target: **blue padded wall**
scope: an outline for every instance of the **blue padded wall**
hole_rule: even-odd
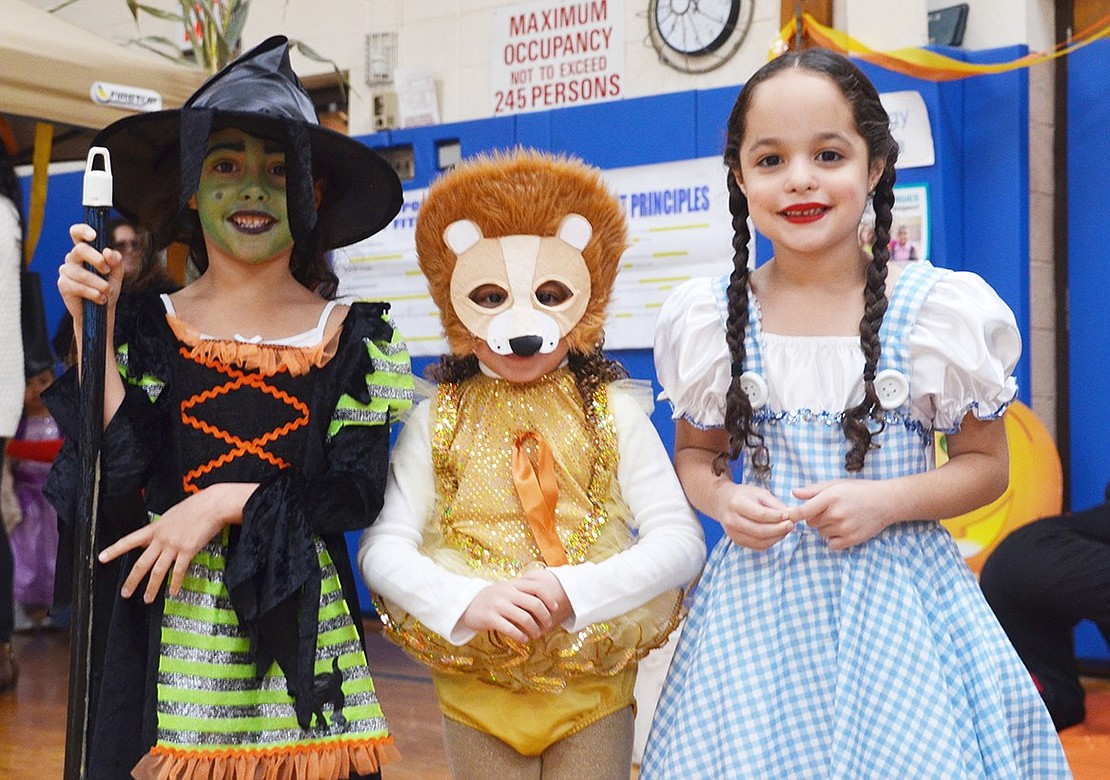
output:
[[[81,203],[83,175],[83,171],[49,175],[43,227],[30,268],[40,274],[49,333],[53,336],[64,310],[64,306],[56,287],[58,268],[62,263],[65,255],[73,246],[68,234],[69,225],[84,222],[84,209]],[[24,197],[24,215],[28,214],[31,184],[30,176],[21,180]]]
[[[1102,40],[1070,54],[1068,66],[1068,317],[1069,337],[1071,444],[1070,459],[1072,506],[1078,510],[1103,502],[1104,490],[1110,478],[1110,407],[1106,402],[1106,386],[1110,376],[1110,354],[1106,332],[1106,314],[1110,291],[1110,221],[1106,216],[1106,175],[1110,149],[1110,51],[1110,41]],[[1094,624],[1084,620],[1076,631],[1076,654],[1081,658],[1110,662],[1110,650]]]
[[[1068,231],[1070,362],[1071,467],[1073,507],[1080,509],[1102,502],[1104,489],[1110,479],[1110,406],[1106,401],[1106,384],[1110,375],[1110,357],[1106,329],[1107,303],[1110,299],[1110,225],[1106,204],[1106,176],[1110,145],[1110,39],[1092,44],[1069,55],[1068,104],[1068,188],[1069,208]]]

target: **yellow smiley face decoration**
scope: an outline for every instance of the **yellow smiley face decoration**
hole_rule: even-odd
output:
[[[1062,467],[1054,442],[1043,424],[1030,408],[1016,400],[1004,415],[1009,454],[1009,485],[1001,496],[989,504],[959,516],[942,520],[943,525],[950,531],[970,568],[978,575],[989,553],[1013,530],[1037,519],[1060,514],[1062,507]],[[937,466],[947,461],[946,444],[943,435],[938,435],[937,450]]]

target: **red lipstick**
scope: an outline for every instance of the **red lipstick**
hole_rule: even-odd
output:
[[[790,206],[778,212],[788,221],[795,224],[804,224],[816,221],[823,217],[830,208],[823,204],[817,203],[803,203]]]

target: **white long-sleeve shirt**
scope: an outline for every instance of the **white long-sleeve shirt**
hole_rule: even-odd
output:
[[[24,399],[24,360],[21,324],[21,284],[20,275],[22,267],[21,247],[22,243],[21,228],[16,207],[8,198],[0,196],[0,368],[0,438],[8,438],[15,434],[23,411]]]
[[[668,589],[687,584],[700,573],[706,556],[703,531],[681,488],[666,451],[648,417],[633,396],[618,384],[611,386],[610,406],[616,426],[619,457],[617,478],[632,515],[629,522],[637,541],[628,549],[605,560],[550,568],[566,592],[574,613],[561,626],[571,632],[629,611]],[[432,402],[426,400],[412,412],[394,447],[383,510],[361,539],[358,556],[360,570],[371,590],[393,602],[457,646],[467,643],[476,633],[459,625],[460,617],[478,593],[490,584],[485,580],[449,572],[419,551],[425,524],[437,521],[432,516],[436,498],[431,446]]]

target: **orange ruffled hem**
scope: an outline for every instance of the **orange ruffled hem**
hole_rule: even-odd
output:
[[[200,362],[208,363],[214,361],[260,371],[264,376],[271,376],[285,369],[292,376],[298,376],[308,373],[311,369],[323,367],[336,353],[342,326],[342,321],[326,329],[322,341],[315,345],[306,347],[293,347],[280,345],[243,342],[232,339],[205,339],[200,332],[174,315],[166,313],[167,321],[176,338],[190,348],[190,357]]]
[[[131,773],[134,780],[342,780],[353,774],[366,775],[376,772],[384,765],[398,759],[401,755],[389,737],[377,742],[331,743],[255,750],[248,752],[219,750],[200,753],[194,750],[184,751],[157,745],[135,765]]]

